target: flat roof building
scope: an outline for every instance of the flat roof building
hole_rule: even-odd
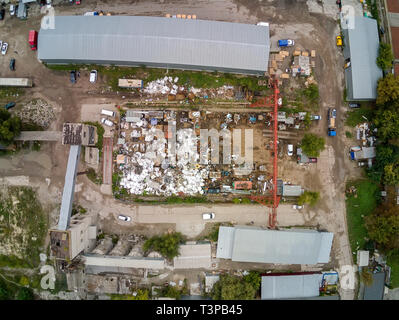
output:
[[[376,60],[378,56],[379,44],[379,39],[376,19],[366,18],[368,17],[354,16],[354,27],[352,28],[346,24],[349,20],[346,18],[341,18],[341,23],[343,31],[344,47],[343,51],[346,65],[345,73],[345,77],[347,92],[347,101],[375,100],[377,95],[377,80],[382,77],[382,70],[376,65]]]
[[[270,46],[268,24],[258,25],[191,19],[178,19],[159,17],[121,16],[55,16],[55,29],[40,29],[38,39],[38,58],[43,62],[50,64],[91,64],[158,67],[162,68],[216,71],[246,74],[263,75],[267,70]]]
[[[211,246],[210,241],[206,243],[187,243],[183,245],[180,245],[179,250],[179,256],[175,257],[173,262],[175,269],[193,269],[204,268],[208,269],[211,268]]]
[[[333,238],[333,233],[325,232],[319,232],[315,230],[301,229],[292,229],[284,231],[271,230],[267,230],[255,227],[240,226],[232,227],[227,227],[221,226],[219,229],[216,257],[239,262],[271,263],[282,264],[310,264],[329,263],[331,249]]]

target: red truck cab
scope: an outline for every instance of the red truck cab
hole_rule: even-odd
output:
[[[34,30],[30,30],[29,33],[29,43],[31,50],[37,50],[37,44],[38,32]]]

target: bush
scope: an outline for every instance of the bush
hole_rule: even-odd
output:
[[[180,244],[183,240],[182,234],[178,232],[167,234],[161,236],[155,236],[149,239],[145,242],[143,246],[143,250],[147,253],[152,250],[159,252],[163,256],[169,259],[173,259],[175,257],[179,255],[179,248]]]
[[[256,290],[253,286],[253,284],[243,280],[243,279],[235,276],[227,275],[221,275],[220,280],[213,285],[212,294],[212,298],[215,300],[251,300],[255,298]]]
[[[305,134],[302,140],[301,145],[303,151],[307,156],[312,157],[317,157],[319,156],[321,151],[325,148],[324,146],[325,142],[324,138],[311,133],[306,133],[308,134]]]
[[[320,196],[319,192],[317,192],[305,191],[298,199],[298,203],[299,205],[303,205],[306,203],[310,205],[310,206],[314,206],[317,202],[318,201]]]
[[[34,298],[33,290],[29,288],[23,287],[19,289],[16,298],[18,300],[33,300]]]
[[[386,70],[392,68],[392,66],[394,58],[391,45],[386,43],[381,42],[379,48],[379,54],[376,61],[377,65],[383,70]]]

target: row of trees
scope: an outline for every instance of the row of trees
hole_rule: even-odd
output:
[[[377,129],[377,134],[376,160],[374,165],[369,169],[367,169],[367,174],[375,183],[388,186],[389,191],[395,193],[394,186],[399,184],[399,78],[390,73],[378,81],[376,107],[374,111],[373,123]],[[377,244],[378,248],[389,254],[399,249],[399,207],[396,203],[396,199],[390,194],[388,200],[379,205],[374,212],[365,218],[365,224],[368,233],[368,237]],[[384,56],[381,51],[386,49],[383,45],[380,49],[380,56]],[[380,67],[387,70],[388,64],[382,67],[382,61]]]

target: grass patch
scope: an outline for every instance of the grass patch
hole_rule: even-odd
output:
[[[14,87],[0,87],[0,101],[3,102],[3,101],[7,102],[11,102],[12,100],[16,100],[16,99],[24,94],[24,90],[22,88]]]
[[[367,235],[367,230],[364,224],[364,219],[361,215],[367,216],[373,212],[377,205],[378,201],[378,193],[379,189],[377,185],[369,180],[358,180],[360,181],[348,182],[346,187],[355,186],[357,190],[357,197],[348,194],[346,202],[347,215],[349,238],[352,252],[356,252],[358,247],[362,249],[365,247]]]
[[[396,252],[392,254],[387,257],[387,263],[391,268],[391,280],[390,285],[392,288],[396,288],[399,287],[399,251],[396,251]]]
[[[39,263],[39,255],[42,251],[42,247],[47,230],[47,222],[40,203],[36,196],[36,192],[32,188],[26,187],[10,187],[5,189],[0,195],[0,245],[3,254],[9,258],[1,257],[2,265],[7,264],[12,267],[36,267]],[[13,256],[8,254],[12,252]]]
[[[352,138],[353,136],[351,132],[347,131],[346,130],[345,134],[347,138]]]
[[[102,177],[98,176],[96,172],[93,168],[89,168],[87,174],[86,174],[89,179],[90,180],[94,183],[100,185],[102,184]]]
[[[177,77],[179,78],[177,84],[182,85],[190,86],[198,88],[216,88],[224,85],[241,86],[247,87],[250,90],[256,91],[265,89],[265,87],[257,85],[259,77],[253,76],[245,76],[226,73],[214,72],[205,72],[167,69],[157,68],[135,67],[100,66],[95,65],[45,65],[50,69],[59,71],[80,70],[87,70],[96,69],[98,73],[106,76],[109,85],[113,91],[132,91],[129,89],[118,88],[118,78],[134,78],[143,79],[145,84],[154,80],[162,78],[166,76]]]
[[[359,124],[362,123],[366,122],[366,119],[362,118],[365,117],[370,121],[371,120],[373,116],[373,112],[372,108],[363,106],[362,107],[354,110],[347,113],[347,119],[345,120],[345,124],[349,126],[354,127]]]

